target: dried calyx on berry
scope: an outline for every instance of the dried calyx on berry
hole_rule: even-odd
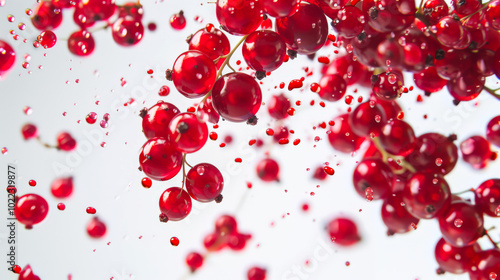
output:
[[[167,69],[165,73],[166,76],[165,76],[168,81],[172,81],[173,80],[172,77],[172,73],[173,73],[171,69]]]
[[[297,56],[297,51],[292,50],[288,49],[287,52],[288,55],[291,60],[292,58],[292,60],[296,58]]]
[[[266,72],[262,71],[256,71],[255,76],[258,80],[262,80],[263,79],[266,77]]]
[[[253,116],[247,120],[247,124],[250,125],[254,126],[257,125],[258,121],[258,119],[255,115]]]

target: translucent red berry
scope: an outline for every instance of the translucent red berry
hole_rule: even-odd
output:
[[[219,22],[224,30],[233,35],[247,35],[254,31],[259,27],[262,20],[262,11],[261,2],[257,0],[217,0],[216,15]]]
[[[30,265],[29,264],[25,266],[20,272],[18,270],[19,275],[18,280],[40,280],[40,278],[34,274],[32,269]]]
[[[196,252],[190,252],[186,257],[186,263],[192,272],[194,272],[198,269],[203,265],[203,256],[200,254]]]
[[[105,223],[101,221],[98,217],[93,217],[87,225],[87,231],[88,235],[92,238],[97,238],[95,239],[102,238],[106,233],[107,229]]]
[[[31,20],[34,27],[40,30],[45,30],[57,28],[61,23],[63,18],[61,9],[55,6],[49,1],[42,1],[39,5],[34,15]]]
[[[269,158],[268,158],[261,160],[257,165],[257,174],[260,179],[267,182],[278,181],[279,181],[279,166],[277,162],[273,159]]]
[[[168,126],[170,122],[174,117],[180,113],[179,109],[174,105],[167,102],[160,101],[149,109],[148,109],[146,114],[142,120],[142,128],[145,135],[148,139],[156,137],[168,137]]]
[[[85,56],[90,55],[94,51],[95,47],[95,42],[90,32],[86,31],[87,30],[83,30],[72,33],[68,40],[68,48],[70,52],[78,56]]]
[[[344,114],[337,117],[333,120],[334,124],[327,133],[329,141],[333,148],[339,151],[346,153],[351,153],[357,150],[361,145],[364,140],[364,138],[357,135],[353,132],[348,122],[349,114]]]
[[[442,214],[448,209],[451,201],[451,194],[449,186],[445,179],[440,175],[422,172],[415,172],[408,180],[403,191],[403,200],[408,211],[414,216],[420,219],[429,219],[440,216]]]
[[[16,58],[16,54],[12,47],[7,43],[1,40],[0,41],[0,78],[4,76],[11,69],[15,62]]]
[[[465,201],[453,201],[449,207],[439,218],[439,226],[444,239],[453,246],[460,247],[471,245],[480,237],[484,235],[483,217],[482,213],[473,205]],[[457,219],[462,222],[457,223]]]
[[[38,136],[38,130],[36,126],[32,124],[25,124],[22,128],[22,134],[24,139],[26,140],[39,137]]]
[[[44,31],[37,37],[37,41],[41,44],[40,45],[46,49],[51,48],[55,45],[57,41],[57,37],[53,31],[47,30],[48,31]]]
[[[143,146],[139,158],[139,162],[142,170],[146,175],[152,179],[162,181],[171,179],[180,171],[182,164],[182,153],[177,150],[174,144],[173,144],[167,139],[159,137],[149,139]]]
[[[15,205],[14,212],[17,221],[25,225],[28,229],[39,223],[45,219],[47,215],[49,210],[49,206],[46,200],[42,197],[36,194],[27,194],[22,196],[17,200]]]
[[[498,147],[500,147],[500,115],[493,118],[489,121],[487,125],[486,136],[487,140],[492,144]]]
[[[275,70],[283,63],[286,53],[286,44],[278,33],[268,30],[258,30],[260,31],[255,31],[249,34],[242,46],[242,53],[246,63],[253,69],[257,71],[269,72]]]
[[[173,221],[179,221],[187,217],[191,210],[192,206],[191,198],[188,193],[180,188],[176,187],[171,187],[163,192],[160,198],[159,203],[160,208],[161,212],[167,216],[168,220]]]
[[[380,143],[385,150],[390,153],[395,155],[406,156],[412,152],[416,144],[416,138],[412,127],[407,123],[401,120],[395,119],[391,119],[383,126],[379,135]]]
[[[329,222],[327,228],[328,234],[333,242],[342,246],[351,246],[359,242],[361,239],[358,232],[357,225],[351,219],[345,218],[336,218]]]
[[[247,279],[250,280],[265,280],[266,278],[266,269],[258,267],[253,267],[249,269],[247,273]]]
[[[353,175],[353,180],[354,188],[361,197],[367,198],[367,189],[369,189],[371,199],[383,199],[389,196],[391,192],[394,175],[390,167],[380,159],[368,158],[359,163],[354,170]]]
[[[378,135],[383,125],[386,123],[387,119],[385,112],[381,105],[373,101],[370,101],[359,104],[349,115],[349,123],[353,132],[360,136],[367,137],[372,135]]]
[[[460,247],[456,247],[452,245],[445,241],[445,239],[441,238],[436,245],[435,250],[435,257],[440,269],[450,273],[459,274],[467,272],[471,270],[472,261],[477,258],[477,254],[481,251],[481,247],[476,243],[469,246]]]
[[[405,233],[413,230],[414,226],[418,224],[419,220],[410,214],[407,210],[403,201],[403,195],[401,191],[392,194],[387,197],[384,201],[382,205],[381,214],[382,219],[384,223],[388,229],[388,234],[401,233]]]
[[[185,153],[192,153],[197,151],[203,147],[208,139],[208,127],[206,123],[199,120],[195,114],[191,113],[182,113],[175,116],[170,122],[168,126],[169,132],[169,138],[175,146],[178,151]]]
[[[71,177],[63,177],[57,179],[52,182],[51,187],[51,192],[54,197],[59,198],[67,198],[72,194],[73,190],[73,178]]]
[[[77,1],[77,9],[80,9],[84,15],[88,18],[90,18],[94,21],[106,20],[112,16],[115,12],[117,10],[117,6],[115,4],[115,0],[88,0],[84,1]]]
[[[427,133],[418,137],[416,145],[413,152],[406,157],[406,160],[414,167],[419,170],[433,173],[442,174],[444,175],[449,173],[456,165],[458,158],[458,148],[453,142],[454,138],[450,137],[446,137],[437,133]],[[442,162],[439,165],[435,162]]]
[[[318,93],[320,97],[324,100],[330,101],[332,102],[340,100],[345,95],[347,84],[343,77],[338,74],[327,74],[329,75],[324,75],[321,79],[319,83],[320,88]]]
[[[188,171],[186,178],[186,189],[190,195],[193,199],[202,202],[209,202],[213,201],[220,195],[222,191],[224,186],[224,182],[223,177],[221,173],[216,167],[211,164],[207,163],[201,163],[196,165]]]
[[[68,133],[66,132],[61,132],[57,137],[57,146],[60,150],[67,151],[71,151],[75,149],[77,145],[77,143],[75,139]]]
[[[112,28],[112,32],[113,40],[118,44],[122,46],[133,46],[139,43],[142,39],[144,35],[144,27],[141,21],[133,19],[125,18],[121,18],[113,23]]]
[[[196,98],[201,97],[208,93],[214,84],[216,77],[216,67],[212,59],[200,51],[193,50],[182,53],[173,64],[172,77],[175,87],[180,93],[189,98]]]
[[[197,50],[207,55],[213,60],[217,60],[216,65],[218,69],[221,66],[225,60],[225,58],[218,58],[228,54],[231,50],[229,41],[227,37],[223,32],[216,28],[212,25],[210,28],[206,27],[199,30],[191,37],[189,39],[189,50]]]

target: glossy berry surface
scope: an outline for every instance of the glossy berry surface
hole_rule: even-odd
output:
[[[63,133],[58,134],[57,139],[57,145],[58,149],[65,151],[72,151],[76,148],[77,144],[76,140],[72,137],[72,135],[66,132],[61,132]]]
[[[460,149],[462,156],[463,160],[468,163],[473,167],[477,169],[485,168],[492,155],[489,142],[481,136],[472,136],[463,141],[460,145]]]
[[[194,166],[188,171],[186,179],[186,189],[191,197],[195,200],[202,202],[210,202],[216,199],[220,195],[222,191],[224,186],[224,182],[223,177],[220,171],[214,165],[207,163],[201,163]]]
[[[90,18],[94,21],[106,20],[112,16],[115,12],[117,8],[115,4],[115,0],[88,0],[84,1],[77,1],[77,8],[81,10],[84,15],[88,18]]]
[[[276,19],[276,32],[282,36],[288,48],[295,51],[300,54],[308,55],[317,52],[323,45],[326,42],[328,34],[328,24],[325,16],[319,7],[305,2],[301,2],[299,10],[294,14],[292,16]]]
[[[373,199],[383,199],[389,196],[391,192],[393,179],[393,173],[389,166],[380,159],[368,158],[359,163],[354,170],[353,177],[353,181],[354,187],[357,192],[362,198]]]
[[[334,124],[327,133],[329,142],[334,149],[340,151],[344,153],[351,153],[357,150],[361,145],[364,140],[364,138],[357,135],[353,132],[348,122],[349,114],[343,114],[333,119]]]
[[[484,235],[483,218],[482,213],[478,211],[475,206],[465,201],[453,201],[449,207],[439,218],[439,226],[444,239],[453,246],[460,247],[471,245],[480,237]]]
[[[170,122],[174,117],[180,113],[179,109],[174,105],[170,103],[162,101],[159,102],[148,109],[146,114],[142,120],[142,128],[145,136],[149,139],[156,137],[168,137],[168,126]]]
[[[452,246],[452,245],[445,241],[445,239],[441,238],[436,245],[435,250],[435,257],[440,269],[450,273],[459,274],[467,272],[471,270],[472,262],[477,256],[478,252],[481,252],[481,247],[476,243],[469,246],[459,247]]]
[[[273,95],[266,104],[267,104],[267,108],[269,113],[271,117],[278,120],[285,119],[289,116],[288,113],[288,109],[291,108],[291,103],[285,95],[281,94],[279,95]]]
[[[191,113],[181,113],[174,117],[170,122],[168,126],[169,132],[169,138],[175,146],[178,151],[185,153],[192,153],[197,151],[203,147],[208,139],[208,128],[207,124],[199,120],[195,114]]]
[[[357,226],[351,219],[345,218],[334,218],[327,226],[327,231],[330,237],[331,241],[338,245],[345,246],[351,246],[359,242],[362,239],[359,235]]]
[[[61,9],[55,6],[49,1],[42,1],[38,7],[34,15],[31,19],[33,26],[39,30],[47,30],[57,28],[61,23],[63,18]]]
[[[489,121],[487,126],[486,127],[486,139],[492,144],[498,147],[500,147],[500,116],[496,116]]]
[[[388,123],[383,126],[379,135],[381,144],[384,149],[388,152],[395,155],[405,156],[412,152],[415,146],[416,142],[416,138],[412,127],[407,123],[401,120],[395,119],[390,119]]]
[[[45,219],[47,215],[49,210],[49,206],[46,200],[42,197],[36,194],[27,194],[22,196],[17,200],[15,205],[14,212],[17,221],[25,225],[28,229],[39,223]]]
[[[325,100],[333,102],[341,99],[345,95],[347,84],[343,77],[338,74],[332,74],[323,76],[319,83],[320,89],[318,93],[321,98]]]
[[[172,77],[175,87],[180,93],[189,98],[196,98],[201,97],[208,93],[214,84],[216,77],[216,67],[211,58],[199,51],[193,50],[182,53],[173,64]]]
[[[451,200],[451,194],[449,186],[445,179],[441,176],[430,173],[415,172],[408,180],[403,191],[403,200],[409,213],[410,213],[417,218],[422,219],[430,219],[442,215],[449,207]]]
[[[73,192],[73,187],[74,189],[73,182],[73,178],[71,177],[61,177],[63,178],[59,178],[52,182],[51,187],[51,192],[54,197],[59,198],[68,198]]]
[[[414,229],[420,220],[413,216],[406,210],[405,205],[403,201],[403,195],[401,191],[392,194],[387,197],[384,201],[382,205],[381,212],[382,219],[384,223],[388,229],[388,234],[391,235],[397,233],[405,233],[410,231]]]
[[[38,136],[38,129],[35,125],[31,124],[25,124],[22,128],[21,133],[22,131],[23,138],[26,140],[39,137]]]
[[[336,19],[334,17],[332,24],[337,33],[345,38],[353,38],[359,35],[363,29],[366,21],[365,18],[365,14],[358,8],[354,6],[347,5],[338,11]]]
[[[265,280],[266,278],[266,269],[259,267],[253,267],[249,269],[247,273],[247,279],[250,280]]]
[[[191,210],[192,206],[191,198],[188,193],[180,188],[176,187],[171,187],[163,192],[160,198],[159,205],[161,212],[166,215],[169,221],[179,221],[187,217]]]
[[[106,234],[107,230],[106,224],[98,218],[94,216],[87,225],[87,232],[90,237],[95,239],[102,238]]]
[[[360,136],[365,137],[373,135],[378,135],[383,125],[386,123],[387,119],[384,111],[381,105],[373,101],[370,101],[359,104],[350,114],[349,117],[349,123],[353,132]]]
[[[201,29],[196,32],[189,40],[189,50],[197,50],[209,56],[214,61],[218,59],[216,64],[218,69],[222,65],[226,58],[217,59],[220,57],[228,54],[231,50],[229,41],[226,35],[220,30],[216,28],[212,25],[208,23],[207,27]]]
[[[50,31],[52,30],[46,30],[48,31],[44,31],[37,37],[37,41],[41,44],[40,45],[46,49],[51,48],[55,45],[57,41],[57,37],[54,32]]]
[[[112,28],[112,32],[113,40],[118,44],[122,46],[126,46],[126,47],[135,45],[139,43],[142,39],[144,35],[144,27],[141,21],[135,20],[130,20],[126,18],[121,18],[114,22]]]
[[[243,57],[248,65],[254,70],[268,72],[275,70],[283,63],[286,53],[286,44],[278,33],[268,30],[259,30],[249,34],[242,46],[242,51]]]
[[[489,179],[480,184],[474,191],[475,198],[474,200],[477,207],[485,214],[492,217],[500,217],[500,179]]]
[[[245,35],[249,34],[258,28],[262,20],[262,12],[261,1],[255,0],[217,0],[216,7],[216,15],[219,22],[224,30],[233,35]]]
[[[234,122],[241,122],[246,121],[257,113],[261,105],[262,99],[262,93],[259,84],[250,76],[246,74],[237,72],[227,74],[218,79],[215,83],[212,90],[212,98],[213,106],[222,118]]]
[[[187,21],[186,23],[186,19],[184,15],[184,12],[181,10],[180,12],[173,15],[170,19],[170,24],[173,29],[177,30],[181,30],[185,28]]]
[[[449,138],[437,133],[427,133],[417,137],[417,143],[414,150],[406,159],[411,165],[419,170],[433,173],[442,174],[444,175],[449,173],[456,165],[458,158],[458,147],[453,143],[453,139]]]
[[[40,280],[40,278],[36,275],[34,273],[30,265],[26,265],[19,273],[19,276],[18,280]]]
[[[68,40],[68,47],[69,51],[75,55],[80,56],[87,56],[94,52],[95,46],[95,42],[90,32],[83,30],[72,33]]]
[[[12,47],[7,43],[1,40],[0,41],[0,78],[6,74],[12,67],[14,65],[16,58],[16,54]]]
[[[192,252],[188,254],[185,260],[186,264],[187,264],[191,271],[191,272],[195,272],[197,269],[201,268],[203,264],[203,260],[204,260],[202,255],[196,252]]]
[[[180,171],[182,164],[182,155],[170,141],[164,138],[156,137],[148,140],[142,147],[139,158],[139,162],[142,170],[146,175],[152,179],[162,181],[171,179]]]
[[[279,165],[275,160],[270,158],[268,158],[261,160],[257,165],[257,174],[260,179],[267,182],[278,181],[279,181],[279,172],[280,170]]]
[[[435,67],[428,67],[418,73],[414,73],[413,75],[416,86],[421,89],[425,91],[430,93],[439,91],[446,85],[446,81],[439,76]]]

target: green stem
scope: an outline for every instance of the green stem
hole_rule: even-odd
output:
[[[404,160],[404,157],[393,155],[387,152],[382,146],[379,139],[376,137],[372,139],[371,139],[373,143],[382,155],[382,160],[387,163],[389,158],[390,158],[392,159],[405,169],[392,171],[396,174],[400,174],[404,173],[405,170],[409,170],[410,172],[415,173],[416,169],[410,164]]]
[[[484,90],[490,94],[497,99],[500,100],[500,94],[499,94],[496,92],[500,89],[495,89],[495,90],[490,88],[486,86],[484,86],[483,90]]]

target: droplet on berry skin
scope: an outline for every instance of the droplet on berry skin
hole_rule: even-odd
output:
[[[172,237],[170,240],[171,245],[175,247],[179,245],[179,239],[176,237]]]
[[[152,180],[149,178],[146,177],[142,179],[141,182],[142,186],[147,189],[151,187],[152,185]]]
[[[73,55],[82,56],[87,56],[94,52],[95,46],[95,42],[91,34],[87,31],[83,30],[84,31],[77,31],[71,34],[68,40],[68,48]]]
[[[455,227],[460,228],[463,224],[463,220],[459,219],[455,219],[454,222]]]
[[[89,214],[96,214],[96,209],[92,207],[87,207],[86,212]]]
[[[101,221],[98,217],[93,217],[87,226],[87,231],[88,235],[92,238],[98,239],[104,237],[105,233],[106,235],[107,229],[105,223]]]

